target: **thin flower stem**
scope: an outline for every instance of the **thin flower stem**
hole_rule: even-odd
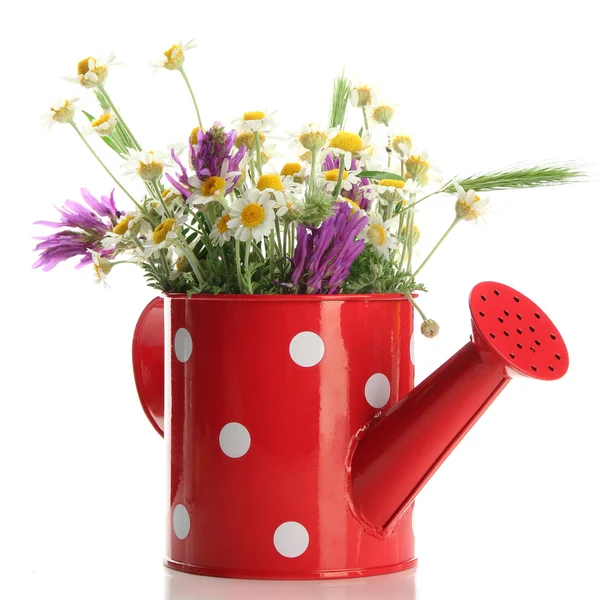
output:
[[[388,144],[386,148],[386,151],[388,155],[387,165],[388,169],[390,168],[391,164],[391,155],[392,151],[391,142],[391,136],[389,132],[389,127],[388,130]]]
[[[142,207],[124,187],[112,173],[102,160],[99,157],[85,138],[77,126],[74,122],[70,123],[80,138],[89,150],[99,163],[113,180],[131,200],[138,209],[142,212],[144,212]]]
[[[186,84],[191,96],[197,116],[198,121],[200,129],[203,129],[203,127],[197,102],[190,83],[186,74],[184,70],[183,65],[179,70]]]
[[[431,257],[446,238],[452,230],[461,219],[457,216],[453,221],[449,228],[447,230],[442,236],[438,242],[431,251],[414,273],[413,276],[414,278],[419,273]]]
[[[236,264],[239,292],[243,294],[242,279],[241,265],[240,254],[240,243],[239,239],[235,239],[235,246]]]
[[[249,239],[245,244],[244,267],[245,272],[248,276],[248,280],[250,288],[250,293],[252,294],[253,292],[251,278],[249,275],[250,272],[249,267],[249,260],[251,244]]]
[[[409,205],[408,204],[406,208],[401,209],[398,213],[399,214],[412,208],[426,199],[427,199],[435,195],[442,193],[447,184],[446,184],[434,192],[430,193],[418,200]]]
[[[126,124],[103,85],[98,85],[98,89],[102,92],[117,118],[131,139],[138,151],[141,151],[141,147],[134,136],[129,128]]]
[[[411,273],[412,267],[412,260],[414,240],[414,211],[410,212],[406,230],[407,234],[408,257],[407,260],[407,272]]]
[[[274,233],[272,229],[269,236],[269,271],[271,279],[275,278],[274,277],[274,248],[275,244],[274,237]]]
[[[148,188],[154,195],[155,193],[155,198],[159,200],[167,217],[171,218],[173,216],[169,210],[159,189],[156,181],[148,182]]]
[[[262,165],[261,152],[260,139],[259,132],[255,130],[254,133],[255,144],[256,164],[257,169],[259,177],[262,176]]]
[[[344,173],[345,169],[345,154],[341,154],[339,160],[338,178],[337,181],[336,186],[333,192],[332,197],[336,200],[340,192],[341,187]]]
[[[362,110],[364,122],[365,131],[368,132],[369,130],[368,121],[367,117],[366,110],[365,106],[362,106]]]
[[[314,189],[315,180],[316,176],[316,164],[317,154],[316,150],[311,150],[311,168],[309,184],[309,196],[312,196]]]
[[[275,228],[277,236],[277,245],[280,258],[284,255],[284,251],[282,247],[282,243],[280,227],[278,218],[276,218],[275,221]]]
[[[417,311],[418,311],[424,321],[428,320],[425,314],[420,308],[417,304],[412,295],[412,293],[408,293],[407,295],[406,293],[406,297]]]

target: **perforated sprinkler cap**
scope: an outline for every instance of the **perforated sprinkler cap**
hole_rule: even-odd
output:
[[[485,339],[489,347],[512,369],[524,375],[542,380],[555,380],[560,378],[567,372],[569,363],[568,351],[562,337],[551,320],[536,304],[523,294],[508,286],[497,282],[481,282],[473,288],[470,298],[470,308],[475,329],[481,339]]]

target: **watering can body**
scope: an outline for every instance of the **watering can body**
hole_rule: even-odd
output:
[[[415,565],[412,515],[415,496],[515,374],[551,381],[564,375],[569,365],[567,349],[555,326],[537,305],[511,287],[487,281],[474,287],[470,299],[473,333],[469,342],[414,389],[413,304],[401,295],[266,296],[201,296],[171,295],[151,302],[138,321],[133,342],[134,373],[142,405],[153,426],[165,437],[168,469],[167,566],[186,572],[226,577],[272,579],[311,579],[355,577],[399,571]]]
[[[149,420],[165,436],[168,470],[167,566],[191,573],[229,577],[271,579],[309,579],[349,577],[382,574],[415,566],[412,505],[384,535],[358,519],[352,502],[349,475],[351,456],[357,434],[379,415],[393,406],[413,388],[414,370],[411,348],[413,329],[413,307],[402,295],[312,296],[200,296],[172,295],[152,301],[140,318],[133,341],[134,368],[139,395]]]

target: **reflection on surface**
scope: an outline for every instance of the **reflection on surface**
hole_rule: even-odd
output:
[[[165,568],[165,600],[313,600],[415,600],[415,569],[386,575],[340,580],[316,581],[271,581],[231,579],[190,575]]]

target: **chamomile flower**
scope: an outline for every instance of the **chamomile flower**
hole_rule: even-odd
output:
[[[325,181],[325,188],[329,193],[333,192],[336,187],[339,176],[339,169],[335,168],[321,173]],[[352,190],[353,186],[358,184],[360,180],[355,173],[344,169],[341,183],[340,192],[343,190],[348,191]]]
[[[456,182],[453,183],[457,192],[457,200],[455,206],[456,216],[461,219],[467,221],[476,221],[490,210],[489,197],[482,198],[472,189],[467,192]]]
[[[389,128],[391,120],[395,113],[397,106],[388,104],[379,104],[373,106],[370,115],[371,119],[376,123],[382,124]]]
[[[260,191],[265,191],[270,193],[273,199],[277,202],[282,202],[291,195],[300,191],[300,186],[294,182],[292,178],[287,177],[283,178],[275,173],[265,174],[260,176],[256,184],[256,188]]]
[[[244,145],[248,151],[253,151],[255,148],[255,139],[254,132],[248,129],[242,129],[237,135],[235,142],[235,146],[239,149]],[[266,138],[263,132],[259,130],[259,141],[262,148]]]
[[[402,157],[408,157],[412,148],[413,143],[411,138],[407,135],[396,135],[392,137],[391,144],[392,149],[398,154]]]
[[[336,156],[343,158],[346,166],[351,164],[353,157],[359,163],[366,161],[372,157],[373,151],[367,134],[362,138],[356,133],[345,131],[338,131],[329,142],[328,151]]]
[[[96,277],[95,279],[95,283],[102,283],[106,287],[108,287],[107,276],[112,269],[112,262],[108,259],[104,257],[99,253],[94,251],[91,251],[94,272]]]
[[[390,251],[394,251],[398,246],[397,241],[390,230],[396,220],[393,219],[383,220],[382,216],[377,212],[373,212],[369,214],[369,221],[367,226],[359,236],[359,238],[365,239],[384,259],[388,259]]]
[[[79,99],[75,98],[67,99],[63,98],[56,101],[50,108],[48,112],[44,115],[44,119],[47,123],[49,127],[57,123],[62,123],[73,124],[74,115],[78,107],[77,103]]]
[[[402,200],[403,196],[401,191],[405,187],[406,183],[405,181],[398,179],[383,179],[378,181],[377,185],[373,189],[375,190],[376,194],[375,194],[383,205],[387,205],[390,203],[394,204]]]
[[[202,206],[222,198],[231,191],[235,184],[236,178],[242,174],[238,171],[229,171],[229,159],[224,159],[221,168],[220,176],[210,176],[199,183],[199,189],[193,193],[187,200],[187,204],[191,206]]]
[[[149,200],[147,205],[161,217],[161,218],[165,216],[165,206],[169,209],[176,207],[175,210],[179,211],[183,201],[182,195],[170,188],[166,188],[161,192],[162,202],[156,199]]]
[[[441,174],[439,168],[433,164],[431,164],[427,152],[422,152],[419,154],[412,154],[403,160],[404,164],[404,169],[408,178],[410,178],[417,182],[420,186],[424,187],[431,181],[441,181]]]
[[[128,161],[123,165],[125,168],[125,175],[138,176],[143,180],[149,182],[157,181],[162,175],[165,168],[175,165],[168,154],[160,151],[136,151],[128,149]]]
[[[373,92],[371,87],[367,85],[358,85],[351,90],[350,98],[351,104],[355,107],[363,108],[372,104],[373,98]]]
[[[98,59],[91,57],[84,58],[77,64],[77,76],[66,78],[71,82],[79,84],[86,88],[91,89],[102,86],[108,75],[108,67],[115,63],[115,57],[112,52],[109,56],[103,56]]]
[[[276,212],[277,217],[282,217],[287,214],[292,217],[297,216],[300,205],[298,199],[293,196],[286,196],[280,197],[275,199],[277,211]]]
[[[111,136],[115,129],[117,122],[115,115],[111,112],[107,112],[90,122],[88,133],[95,133],[101,136]]]
[[[318,152],[324,148],[329,140],[337,131],[337,129],[327,129],[316,123],[310,123],[302,126],[301,131],[294,135],[290,143],[290,147],[304,149],[310,152]],[[309,154],[307,163],[312,159]]]
[[[143,255],[147,258],[153,255],[158,255],[161,250],[170,246],[176,242],[178,229],[187,221],[187,215],[183,215],[177,218],[170,217],[163,220],[153,231],[148,242],[145,246]]]
[[[231,215],[226,212],[216,219],[214,226],[209,235],[211,241],[221,247],[234,236],[234,231],[228,227],[228,224],[231,219]]]
[[[182,68],[185,58],[185,52],[196,47],[191,39],[190,41],[184,44],[180,40],[178,43],[174,44],[160,55],[157,59],[151,62],[151,66],[155,68],[155,70],[162,68],[169,70],[179,70]]]
[[[236,129],[243,130],[245,129],[254,132],[264,131],[269,129],[273,123],[273,116],[274,112],[268,113],[265,111],[256,110],[245,112],[241,118],[236,120]]]
[[[275,224],[275,214],[273,208],[276,204],[271,198],[269,191],[263,191],[253,188],[245,192],[243,196],[235,201],[232,206],[230,212],[231,218],[227,223],[227,227],[234,230],[234,235],[235,239],[246,242],[253,238],[254,240],[259,241],[265,236],[269,235]]]
[[[366,215],[366,211],[360,207],[358,203],[351,199],[343,196],[339,196],[335,202],[345,203],[349,205],[351,209],[350,215],[352,216],[358,212],[360,216]]]
[[[302,165],[297,162],[289,162],[285,163],[280,172],[284,182],[285,182],[288,177],[295,183],[302,184],[305,180],[307,176],[307,169],[306,165]]]

